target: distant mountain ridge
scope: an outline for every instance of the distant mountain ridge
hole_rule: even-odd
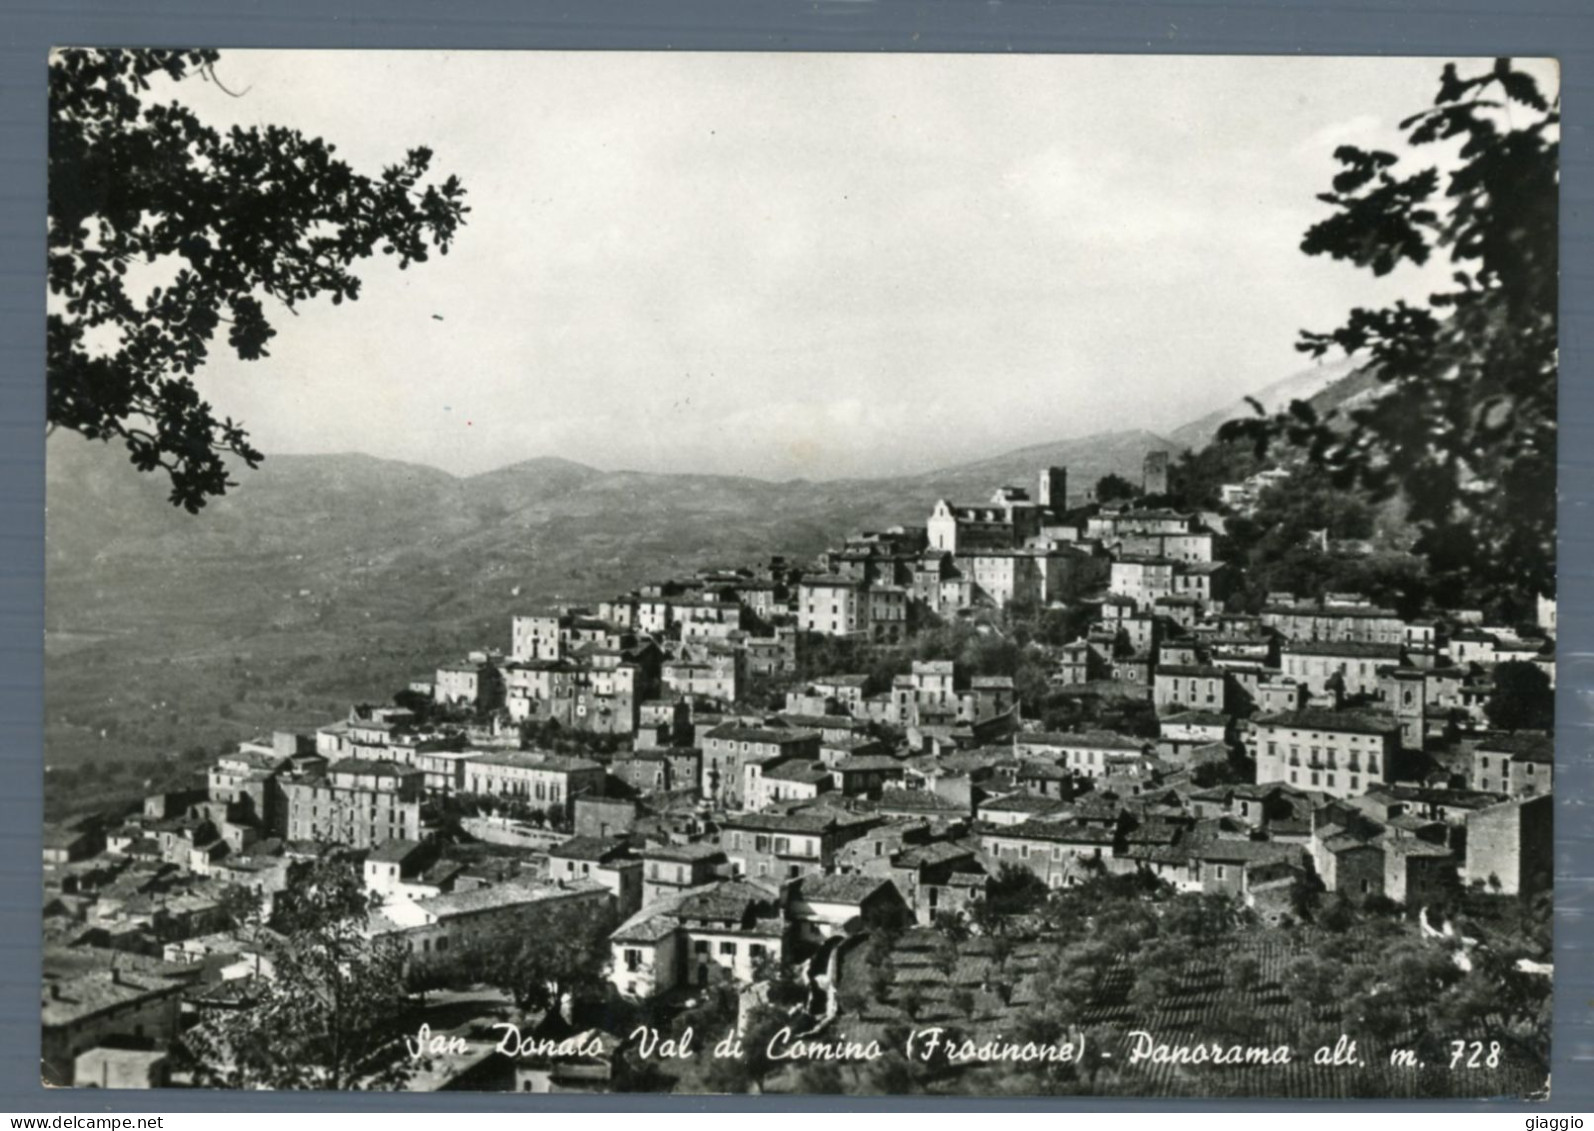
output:
[[[354,699],[384,695],[468,647],[507,643],[508,617],[533,606],[594,601],[656,578],[755,562],[777,553],[803,562],[852,531],[924,522],[937,499],[978,502],[1005,484],[1034,488],[1040,466],[1066,466],[1074,499],[1109,472],[1139,483],[1145,453],[1199,442],[1216,424],[1204,419],[1166,436],[1132,429],[1034,445],[926,473],[874,479],[776,482],[746,477],[605,470],[543,456],[469,477],[361,454],[269,456],[259,470],[239,470],[237,488],[194,517],[169,505],[161,479],[133,471],[121,449],[60,433],[46,444],[46,745],[49,764],[158,753],[176,746],[237,740],[261,729],[316,723]]]
[[[62,434],[47,446],[47,557],[53,570],[71,574],[86,563],[138,559],[173,562],[230,555],[275,554],[285,546],[298,545],[298,560],[345,553],[396,556],[423,545],[489,545],[578,519],[661,543],[685,541],[700,547],[749,540],[774,545],[782,521],[796,531],[791,553],[813,553],[844,527],[922,522],[937,498],[976,502],[1004,483],[1032,487],[1040,466],[1067,467],[1070,495],[1077,499],[1103,475],[1116,474],[1138,484],[1145,453],[1163,448],[1175,454],[1210,441],[1223,421],[1252,413],[1242,400],[1163,435],[1136,428],[1032,445],[966,463],[917,474],[821,481],[600,469],[560,457],[538,457],[466,477],[427,466],[355,453],[269,456],[259,470],[239,469],[235,489],[192,517],[167,504],[159,477],[135,473],[117,448]],[[1347,361],[1311,367],[1262,389],[1255,397],[1271,412],[1302,396],[1319,403],[1360,394],[1367,384]],[[665,516],[681,528],[674,538],[655,528]]]
[[[1332,407],[1348,395],[1347,382],[1358,385],[1354,391],[1361,391],[1359,363],[1349,359],[1339,359],[1312,366],[1275,382],[1252,394],[1250,399],[1255,400],[1269,416],[1282,411],[1293,401],[1304,400],[1321,409]],[[1218,429],[1229,420],[1248,418],[1256,415],[1255,407],[1243,398],[1167,433],[1176,450],[1199,449],[1215,439]]]

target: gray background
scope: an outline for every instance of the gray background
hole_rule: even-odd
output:
[[[1594,716],[1594,541],[1586,522],[1594,499],[1594,468],[1583,446],[1594,439],[1594,392],[1586,368],[1591,279],[1590,166],[1587,120],[1594,7],[1583,0],[1512,4],[1507,0],[1295,0],[1130,4],[1127,0],[1065,3],[688,0],[585,0],[575,3],[474,0],[339,0],[0,2],[0,610],[0,997],[0,1109],[14,1112],[227,1110],[515,1111],[646,1110],[924,1110],[933,1109],[1127,1111],[1231,1110],[1234,1101],[1142,1100],[963,1100],[743,1097],[248,1094],[213,1092],[44,1091],[38,1083],[44,479],[43,470],[46,52],[53,45],[261,47],[1040,52],[1556,56],[1563,66],[1562,306],[1560,667],[1557,758],[1556,1010],[1553,1101],[1545,1105],[1493,1104],[1498,1110],[1594,1111],[1594,816],[1587,803],[1594,774],[1583,733]],[[1243,1101],[1254,1110],[1478,1110],[1479,1101],[1423,1104]]]

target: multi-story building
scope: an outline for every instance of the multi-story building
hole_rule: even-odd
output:
[[[1469,787],[1480,791],[1505,794],[1515,798],[1553,793],[1554,743],[1552,736],[1536,733],[1492,734],[1479,741],[1473,751]]]
[[[1512,800],[1473,811],[1465,815],[1466,844],[1463,880],[1470,885],[1481,885],[1505,895],[1515,895],[1549,889],[1553,882],[1553,798],[1546,793]]]
[[[415,899],[393,899],[372,914],[365,931],[373,937],[395,940],[405,950],[410,968],[443,967],[460,960],[471,944],[493,937],[549,937],[567,924],[600,913],[614,899],[610,890],[596,881],[579,879],[557,883],[503,882]]]
[[[665,690],[672,695],[710,698],[729,704],[739,700],[746,677],[746,654],[737,648],[705,649],[696,658],[665,661],[662,670],[662,680]]]
[[[739,723],[723,723],[702,735],[701,796],[731,809],[742,809],[747,800],[744,794],[747,766],[791,759],[819,760],[821,736],[817,731],[787,728],[747,726]]]
[[[1323,694],[1336,684],[1345,696],[1374,696],[1380,689],[1381,669],[1400,666],[1402,659],[1402,645],[1339,640],[1318,642],[1290,641],[1284,645],[1281,658],[1283,675],[1304,684],[1315,695]]]
[[[1110,592],[1134,601],[1137,609],[1150,610],[1159,598],[1174,595],[1175,562],[1166,558],[1148,558],[1125,556],[1117,559],[1111,564]]]
[[[800,631],[835,636],[851,636],[865,633],[868,623],[868,600],[865,581],[833,575],[817,575],[804,578],[798,586],[797,624]]]
[[[927,522],[929,548],[934,551],[966,554],[974,551],[1011,548],[1019,544],[1011,508],[1002,504],[979,506],[954,505],[943,499],[937,501]]]
[[[498,665],[482,654],[474,654],[465,661],[438,667],[434,683],[434,699],[438,704],[471,706],[481,710],[492,710],[504,705],[504,682]]]
[[[631,1001],[644,1000],[683,986],[707,986],[718,976],[740,985],[750,985],[761,973],[765,961],[785,961],[788,929],[777,889],[736,879],[675,893],[647,905],[610,935],[610,980],[621,997]]]
[[[42,1008],[41,1067],[44,1085],[61,1087],[97,1083],[76,1077],[79,1058],[93,1049],[131,1045],[166,1049],[179,1037],[183,993],[191,984],[191,979],[166,977],[153,970],[128,970],[117,964],[129,957],[113,953],[102,968],[83,970],[75,963],[72,972],[53,972],[47,955]]]
[[[1193,515],[1164,508],[1139,508],[1131,506],[1103,506],[1097,513],[1086,520],[1085,537],[1107,545],[1124,536],[1132,534],[1176,534],[1191,531],[1195,526],[1195,519]]]
[[[1228,686],[1229,676],[1227,669],[1212,665],[1159,665],[1154,675],[1153,698],[1158,714],[1194,710],[1225,712],[1229,706]]]
[[[1357,710],[1335,711],[1312,708],[1254,719],[1248,741],[1256,764],[1257,783],[1280,782],[1342,798],[1358,796],[1373,786],[1391,781],[1393,760],[1399,749],[1400,725],[1394,717],[1383,713]]]
[[[514,721],[554,721],[571,728],[611,734],[632,734],[638,729],[640,703],[652,692],[646,668],[623,657],[628,654],[588,649],[582,662],[571,660],[534,660],[507,664],[504,672],[507,710]]]
[[[961,552],[953,559],[961,575],[973,582],[972,599],[974,603],[988,602],[992,607],[1005,608],[1014,604],[1040,606],[1047,600],[1047,558],[1041,551],[1009,548],[992,548]]]
[[[744,769],[743,795],[745,808],[749,811],[760,811],[781,803],[810,801],[835,787],[832,772],[823,761],[797,758],[770,764],[748,762]]]
[[[1400,645],[1406,639],[1405,621],[1394,611],[1363,603],[1313,605],[1297,603],[1270,603],[1261,612],[1262,623],[1289,640],[1304,642],[1352,641],[1371,644]]]
[[[684,844],[656,844],[645,846],[640,853],[643,864],[643,900],[646,905],[662,899],[711,882],[727,864],[725,853],[719,846],[702,842]]]
[[[289,839],[341,844],[356,848],[370,848],[392,839],[419,840],[421,833],[421,806],[425,781],[424,771],[392,762],[348,758],[332,764],[323,771],[276,778],[279,796],[280,834]]]
[[[511,647],[509,657],[510,661],[559,660],[564,655],[564,644],[571,619],[570,615],[557,611],[549,611],[539,613],[511,616]]]
[[[589,881],[599,884],[612,893],[615,907],[620,916],[629,916],[639,909],[643,901],[643,862],[633,854],[625,837],[578,835],[550,849],[548,855],[548,878],[558,883]]]
[[[747,813],[728,816],[722,824],[719,839],[730,866],[738,876],[777,882],[803,875],[818,875],[833,871],[839,847],[865,834],[884,819],[877,815],[813,809],[788,813]]]
[[[1150,744],[1144,741],[1107,732],[1070,733],[1066,732],[1021,732],[1013,736],[1014,752],[1020,757],[1044,760],[1055,764],[1080,777],[1100,778],[1109,774],[1109,760],[1115,756],[1145,753]]]
[[[1214,559],[1214,534],[1206,530],[1187,530],[1175,532],[1128,532],[1120,535],[1110,548],[1119,556],[1125,556],[1168,560],[1178,563],[1211,563]]]
[[[1082,867],[1108,868],[1119,836],[1116,828],[1065,820],[1030,819],[1016,824],[990,827],[980,837],[982,849],[994,866],[1010,863],[1028,869],[1051,887],[1061,887],[1084,878]]]
[[[546,806],[568,806],[576,796],[602,796],[605,791],[605,769],[599,763],[585,759],[537,751],[475,751],[465,762],[465,788],[468,793],[509,798]]]

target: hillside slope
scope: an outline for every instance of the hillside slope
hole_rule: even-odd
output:
[[[1029,447],[911,477],[815,482],[601,470],[567,460],[542,457],[463,479],[428,467],[358,455],[272,456],[257,470],[239,469],[236,489],[193,517],[168,505],[159,479],[134,473],[120,450],[67,433],[51,438],[47,450],[46,583],[46,726],[48,763],[149,756],[196,744],[214,746],[270,727],[314,724],[359,697],[382,696],[471,646],[504,646],[511,613],[546,604],[595,600],[655,578],[708,566],[748,563],[778,553],[804,561],[851,531],[924,521],[937,498],[980,501],[1004,483],[1032,486],[1040,466],[1067,466],[1074,498],[1109,472],[1138,482],[1145,453],[1196,433],[1194,424],[1168,438],[1132,429]]]

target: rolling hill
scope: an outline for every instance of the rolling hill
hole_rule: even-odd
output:
[[[194,517],[170,506],[157,478],[133,473],[119,450],[61,433],[47,447],[46,586],[46,727],[48,764],[146,757],[197,744],[213,747],[267,728],[318,723],[359,697],[381,697],[471,646],[506,644],[509,615],[537,605],[598,599],[655,578],[707,566],[746,563],[778,553],[806,560],[849,531],[924,520],[937,497],[978,501],[1002,483],[1032,484],[1038,466],[1067,466],[1074,496],[1109,472],[1137,481],[1145,452],[1197,441],[1212,425],[1202,420],[1168,437],[1131,429],[1028,447],[962,465],[911,476],[814,482],[598,469],[564,459],[538,458],[470,477],[363,455],[273,455],[257,471],[239,470],[237,488]]]

